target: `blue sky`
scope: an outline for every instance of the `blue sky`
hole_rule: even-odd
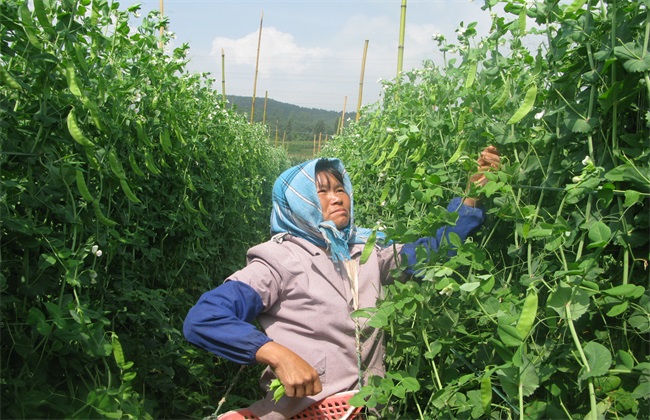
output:
[[[187,43],[190,47],[188,68],[192,71],[209,72],[217,82],[215,86],[221,92],[221,48],[225,52],[226,94],[252,96],[254,83],[260,21],[263,13],[263,23],[256,93],[263,98],[268,91],[268,98],[305,107],[341,111],[345,103],[346,111],[356,111],[365,39],[369,41],[363,87],[363,105],[379,101],[381,89],[379,79],[389,80],[396,76],[401,6],[400,0],[163,0],[164,13],[170,20],[170,31],[176,35],[171,48]],[[460,23],[477,22],[478,34],[486,34],[490,24],[490,12],[481,10],[483,0],[407,0],[406,26],[403,70],[420,68],[423,60],[428,58],[440,63],[442,56],[431,36],[441,34],[453,42]],[[123,8],[138,3],[142,4],[141,15],[160,8],[160,0],[122,1]]]

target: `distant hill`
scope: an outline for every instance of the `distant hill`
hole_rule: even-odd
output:
[[[255,103],[255,122],[265,122],[268,127],[271,139],[275,141],[277,145],[285,145],[290,156],[300,158],[310,158],[313,154],[314,148],[318,148],[318,138],[323,142],[337,132],[340,124],[342,112],[331,111],[313,108],[307,108],[285,103],[270,99],[266,100],[266,111],[264,98],[257,97]],[[252,97],[227,95],[228,104],[238,112],[246,115],[250,118],[251,111]],[[354,119],[356,116],[356,112],[345,112],[345,123],[349,118]]]

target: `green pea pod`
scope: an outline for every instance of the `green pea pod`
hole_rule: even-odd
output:
[[[168,154],[172,154],[172,144],[171,142],[169,130],[166,128],[161,132],[160,136],[160,140],[163,151]]]
[[[270,391],[274,391],[273,400],[277,403],[285,394],[285,389],[283,385],[280,381],[280,380],[276,378],[271,383],[269,387]]]
[[[83,133],[79,127],[77,122],[75,112],[73,107],[69,113],[67,117],[67,126],[70,133],[74,140],[84,147],[93,147],[96,145],[86,137]]]
[[[79,86],[74,68],[71,63],[68,63],[66,67],[66,72],[65,72],[68,85],[70,91],[73,95],[81,100],[83,100],[84,97]]]
[[[491,377],[490,372],[486,372],[481,379],[480,388],[481,401],[484,415],[488,418],[490,417],[491,406],[492,400],[492,390]]]
[[[526,28],[526,23],[527,11],[526,7],[523,7],[519,14],[518,19],[518,27],[520,35],[522,36],[525,34]]]
[[[132,150],[129,155],[129,162],[132,169],[135,174],[141,177],[145,176],[144,172],[142,171],[137,162],[134,154]]]
[[[95,215],[99,222],[109,227],[113,227],[117,225],[117,222],[114,221],[105,216],[102,211],[100,207],[98,199],[92,202],[94,203],[93,204]]]
[[[47,14],[47,11],[44,4],[43,0],[33,0],[34,9],[37,19],[46,33],[51,37],[56,36],[56,32],[52,26]]]
[[[83,172],[81,170],[77,169],[75,174],[77,187],[82,197],[87,201],[91,203],[95,201],[94,198],[90,192],[85,180]]]
[[[23,29],[30,43],[31,44],[38,49],[42,49],[42,44],[40,40],[37,35],[34,22],[32,18],[31,12],[28,7],[26,2],[19,9]]]
[[[490,109],[493,110],[499,109],[505,105],[510,96],[510,79],[508,78],[504,84],[502,91],[500,95]]]
[[[183,204],[186,209],[192,213],[197,214],[195,213],[199,213],[199,210],[198,210],[192,206],[193,205],[189,202],[189,198],[186,196],[183,201]]]
[[[452,164],[458,160],[460,158],[464,151],[467,141],[462,139],[459,143],[458,147],[454,153],[446,163],[448,165]]]
[[[142,204],[142,203],[133,192],[130,187],[126,179],[120,179],[120,184],[128,200],[136,204]]]
[[[118,158],[114,148],[111,148],[108,153],[108,157],[109,165],[113,173],[121,180],[126,180],[126,175],[122,165]]]
[[[198,217],[196,218],[197,224],[202,231],[207,232],[210,230],[205,226],[200,217]]]
[[[508,120],[507,124],[515,124],[522,120],[531,110],[534,104],[536,98],[537,92],[537,86],[533,84],[527,91],[523,102],[519,108],[512,117]]]
[[[205,215],[209,215],[209,213],[205,208],[202,200],[200,197],[198,204],[200,212]]]
[[[151,154],[150,154],[146,149],[144,153],[145,155],[145,165],[149,171],[155,175],[157,175],[162,174],[160,170],[156,165]]]
[[[149,139],[146,134],[143,126],[141,122],[140,121],[136,121],[136,131],[138,140],[144,145],[148,147],[153,147],[152,143]]]
[[[6,85],[11,88],[17,90],[22,90],[22,87],[5,68],[0,64],[0,81],[1,81]]]
[[[111,335],[111,342],[113,350],[113,355],[115,359],[117,365],[120,369],[124,369],[125,365],[125,359],[122,346],[118,339],[117,335],[113,332]]]
[[[473,60],[470,64],[466,81],[464,86],[466,89],[472,86],[475,80],[475,78],[477,71],[478,64],[477,60]]]
[[[457,131],[458,133],[462,132],[464,128],[465,118],[467,114],[467,108],[462,108],[464,109],[461,109],[458,119],[457,127]]]
[[[370,256],[375,245],[376,241],[376,230],[373,230],[371,234],[369,236],[364,246],[364,247],[360,260],[360,264],[365,264]]]
[[[538,306],[538,297],[536,289],[532,286],[528,290],[516,328],[523,339],[528,335],[534,324]]]

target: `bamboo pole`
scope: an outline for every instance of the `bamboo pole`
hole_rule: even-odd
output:
[[[360,76],[359,89],[358,102],[357,106],[356,121],[359,121],[360,115],[360,109],[362,105],[363,89],[364,77],[366,60],[369,40],[365,40],[364,50],[362,60],[361,72]]]
[[[400,28],[399,41],[398,52],[397,75],[398,80],[402,72],[403,65],[404,43],[405,34],[406,12],[407,0],[402,0],[400,22]]]
[[[160,18],[162,22],[162,20],[164,16],[164,0],[160,0],[159,4],[160,12]],[[164,46],[163,43],[164,27],[162,25],[160,28],[160,49],[163,49]]]
[[[319,132],[318,139],[318,153],[320,153],[321,149],[322,131],[320,134]]]
[[[341,134],[342,130],[344,126],[344,121],[346,109],[347,101],[347,96],[345,96],[344,101],[343,109],[339,126],[337,135],[338,134]]]
[[[268,97],[268,91],[265,91],[265,97],[263,111],[263,115],[262,124],[265,124],[266,118],[266,113]]]
[[[315,133],[313,139],[312,155],[313,157],[316,153],[316,135]]]
[[[222,60],[221,58],[222,76],[222,98],[225,104],[226,100],[226,94],[225,73],[225,53],[223,48],[221,48],[221,54]]]
[[[276,122],[275,139],[275,141],[274,146],[277,147],[278,145],[279,134],[277,120]]]
[[[255,107],[256,91],[258,72],[259,62],[260,48],[262,32],[263,20],[263,12],[262,12],[260,21],[260,25],[258,39],[256,62],[253,92],[251,110],[251,118],[250,122],[253,123],[254,121],[254,113]]]

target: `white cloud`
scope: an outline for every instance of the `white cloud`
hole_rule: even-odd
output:
[[[274,27],[262,28],[260,47],[260,60],[259,73],[261,77],[269,77],[280,74],[300,74],[306,71],[314,64],[330,54],[327,48],[309,48],[300,46],[296,43],[293,35],[281,31]],[[237,65],[255,66],[260,32],[256,31],[238,39],[219,37],[212,41],[212,56],[220,55],[223,47],[227,62]]]

